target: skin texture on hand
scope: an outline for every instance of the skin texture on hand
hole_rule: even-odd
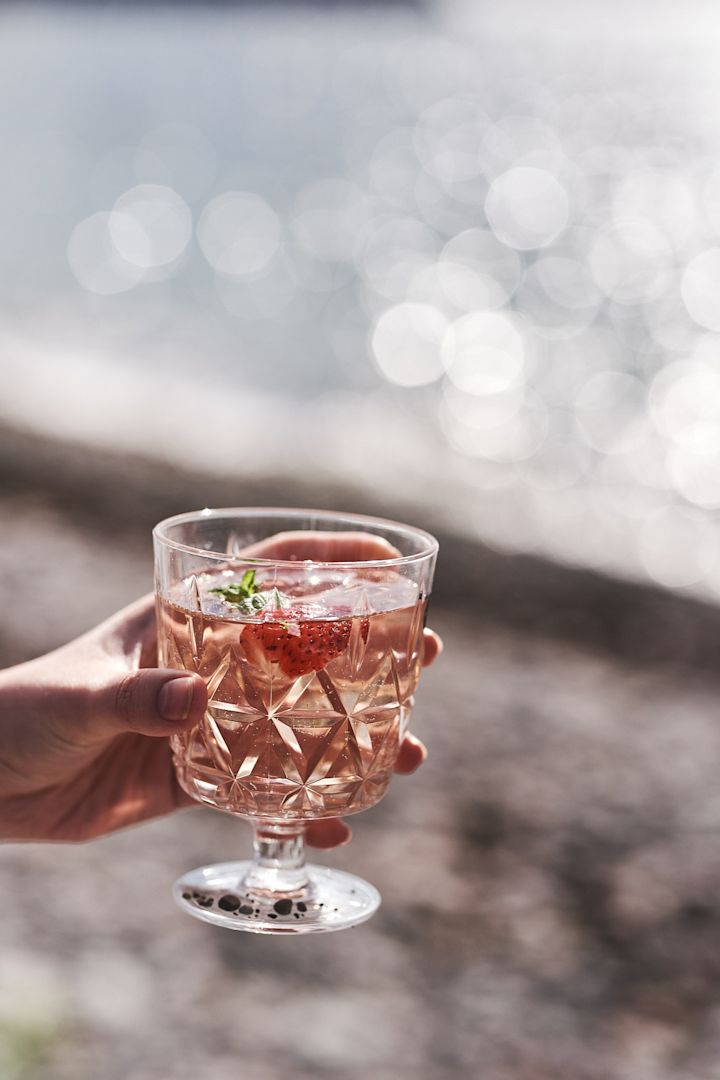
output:
[[[175,776],[168,736],[200,723],[207,704],[206,684],[198,674],[154,667],[157,660],[154,598],[148,595],[78,639],[37,659],[0,672],[0,840],[84,841],[196,803],[181,790]],[[328,546],[328,535],[322,537],[322,554],[318,554],[317,534],[279,535],[246,552],[264,558],[287,558],[291,548],[297,557],[336,562],[391,558],[397,553],[383,540],[365,535],[341,534]],[[348,841],[351,830],[339,818],[314,822],[307,828],[307,841],[317,847],[333,847]],[[420,741],[408,735],[401,747],[395,771],[411,774],[427,756]],[[426,629],[424,664],[430,664],[442,649],[439,637]]]

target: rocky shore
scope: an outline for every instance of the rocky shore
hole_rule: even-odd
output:
[[[446,653],[422,684],[414,728],[430,744],[431,759],[415,778],[397,778],[383,804],[356,818],[353,845],[318,860],[362,873],[381,889],[384,904],[374,920],[356,930],[314,939],[276,940],[226,932],[192,921],[174,908],[169,891],[175,876],[193,866],[246,853],[250,835],[241,823],[199,809],[81,847],[5,846],[0,852],[0,1075],[6,1080],[261,1080],[486,1078],[490,1080],[697,1080],[720,1078],[720,966],[716,946],[720,921],[720,727],[715,657],[719,615],[708,604],[518,557],[503,557],[442,533],[442,522],[427,521],[445,543],[431,623],[446,637]],[[203,504],[307,502],[388,513],[391,507],[357,502],[353,493],[313,489],[312,481],[224,481],[39,441],[5,429],[0,434],[0,664],[12,664],[58,644],[151,587],[150,525],[167,513]]]

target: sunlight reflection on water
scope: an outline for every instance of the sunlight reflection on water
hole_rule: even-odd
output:
[[[611,547],[612,514],[633,522],[639,505],[653,510],[614,559],[663,582],[684,584],[690,572],[679,569],[687,543],[696,551],[692,582],[712,581],[715,566],[706,539],[720,505],[717,372],[720,368],[720,180],[717,125],[701,105],[716,90],[706,60],[714,38],[687,39],[683,48],[697,63],[681,64],[673,54],[672,14],[663,6],[663,32],[630,55],[618,34],[606,33],[599,45],[582,27],[571,42],[547,25],[539,48],[491,23],[458,34],[469,8],[453,3],[429,15],[396,8],[304,15],[297,8],[91,12],[10,9],[0,43],[1,83],[16,104],[0,118],[8,168],[0,179],[1,278],[0,331],[8,344],[4,365],[12,378],[11,341],[37,376],[73,352],[139,388],[177,378],[228,408],[242,403],[252,436],[251,403],[271,399],[289,441],[297,402],[306,403],[308,424],[335,399],[346,424],[354,426],[370,394],[379,426],[399,408],[408,437],[434,454],[456,493],[500,492],[509,500],[531,497],[547,517],[549,490],[582,502]],[[53,391],[67,399],[66,433],[111,439],[173,455],[172,440],[159,424],[131,425],[100,391],[89,428],[69,382]],[[43,385],[8,392],[2,412],[44,426]],[[516,514],[505,531],[494,522],[492,542],[516,547]],[[680,542],[655,542],[669,514]],[[212,463],[212,439],[202,449]],[[218,464],[228,452],[218,440]]]

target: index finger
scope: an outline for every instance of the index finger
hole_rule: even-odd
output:
[[[305,530],[279,533],[243,548],[239,553],[243,556],[294,561],[310,560],[320,562],[357,562],[386,560],[403,557],[401,552],[382,537],[371,533],[357,532],[324,532]]]

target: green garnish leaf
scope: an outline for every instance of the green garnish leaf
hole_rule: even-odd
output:
[[[256,571],[251,569],[245,572],[240,582],[232,582],[225,586],[215,588],[210,590],[211,593],[220,596],[229,603],[238,603],[250,599],[259,592],[258,588],[255,583]]]
[[[248,592],[249,595],[259,591],[255,583],[256,570],[250,569],[246,571],[241,580],[240,587]]]
[[[219,595],[225,602],[246,614],[257,614],[267,609],[272,610],[288,609],[291,605],[291,599],[276,588],[266,592],[260,591],[255,583],[256,570],[247,570],[243,576],[240,582],[232,582],[225,586],[215,588],[210,590],[211,594]]]

